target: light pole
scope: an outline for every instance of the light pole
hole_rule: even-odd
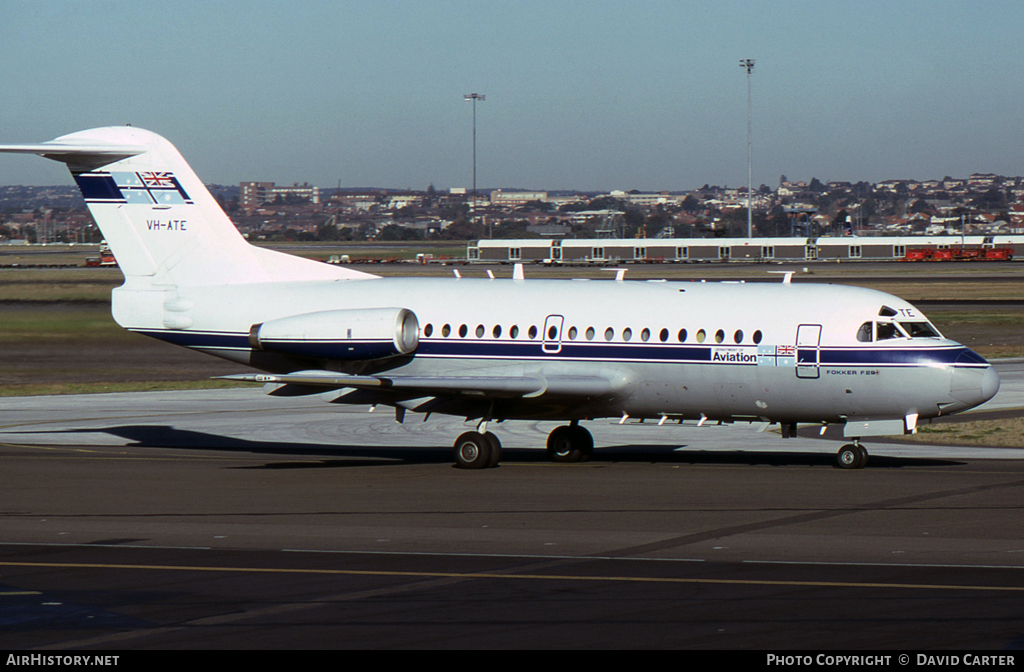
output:
[[[472,133],[473,155],[473,177],[472,195],[474,207],[476,199],[476,105],[477,101],[484,101],[486,97],[482,94],[473,93],[464,95],[464,101],[472,101],[473,107],[473,128]]]
[[[747,142],[748,154],[748,193],[747,197],[748,225],[747,237],[752,239],[752,212],[751,208],[752,198],[752,139],[751,92],[751,76],[755,63],[754,59],[742,59],[739,63],[740,67],[745,69],[747,74],[748,92]]]

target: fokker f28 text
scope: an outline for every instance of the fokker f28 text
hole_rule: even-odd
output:
[[[594,438],[579,422],[604,417],[670,420],[779,422],[786,437],[794,434],[797,423],[839,423],[851,441],[837,452],[840,467],[862,468],[868,459],[859,437],[912,432],[921,420],[972,408],[995,396],[1000,380],[988,362],[964,346],[943,337],[912,305],[894,296],[861,288],[784,282],[751,284],[552,280],[446,278],[386,278],[251,246],[239,233],[173,145],[158,135],[132,126],[81,131],[36,145],[0,145],[0,151],[37,154],[67,164],[124,274],[126,283],[112,291],[113,318],[126,329],[263,370],[228,378],[263,383],[271,395],[319,394],[330,403],[388,405],[400,421],[406,412],[451,414],[479,421],[476,430],[463,433],[454,443],[455,464],[465,468],[495,467],[501,457],[500,441],[490,429],[497,421],[522,419],[566,421],[548,435],[547,449],[553,460],[578,461],[592,454]]]

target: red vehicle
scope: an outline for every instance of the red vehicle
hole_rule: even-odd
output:
[[[903,261],[926,261],[931,259],[933,250],[925,248],[911,248],[906,251]]]
[[[978,248],[953,248],[953,252],[957,259],[964,260],[975,260],[983,257],[983,251]]]
[[[932,261],[979,260],[996,261],[1000,260],[1007,261],[1013,259],[1013,248],[960,248],[951,248],[936,249],[926,248],[909,248],[902,261]]]
[[[1003,260],[1005,261],[1012,260],[1013,256],[1013,252],[1012,248],[988,248],[984,250],[984,255],[982,258],[986,260]]]
[[[105,242],[101,244],[99,252],[101,256],[97,257],[90,257],[86,259],[85,266],[90,267],[106,267],[117,266],[116,260],[112,253],[110,248]]]

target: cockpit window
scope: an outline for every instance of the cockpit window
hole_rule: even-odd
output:
[[[899,322],[900,326],[908,333],[911,338],[941,338],[941,336],[933,326],[927,322]]]
[[[878,322],[877,325],[877,340],[879,341],[904,337],[897,327],[894,323]]]
[[[873,322],[866,322],[859,327],[857,334],[857,340],[860,342],[871,342],[872,340]]]
[[[893,317],[898,314],[896,310],[888,306],[883,305],[879,311],[879,316],[886,317]]]

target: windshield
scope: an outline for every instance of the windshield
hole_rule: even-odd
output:
[[[900,322],[899,325],[908,333],[911,338],[942,338],[939,333],[929,322]]]

